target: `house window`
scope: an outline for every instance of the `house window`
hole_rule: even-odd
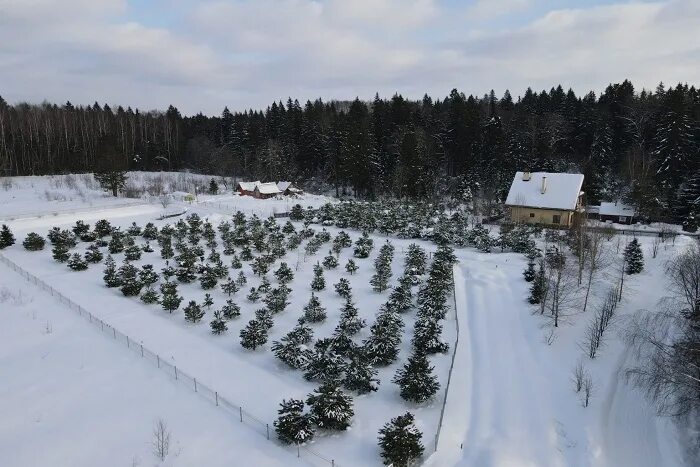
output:
[[[627,217],[625,216],[619,216],[618,222],[622,223],[626,223],[627,221]]]
[[[561,215],[553,215],[553,224],[560,224],[561,222]]]
[[[532,218],[536,217],[535,216],[535,213],[531,213],[533,212],[529,213],[529,217]]]

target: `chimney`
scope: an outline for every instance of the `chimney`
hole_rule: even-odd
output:
[[[541,190],[541,194],[545,194],[547,187],[547,178],[548,177],[544,176],[542,178]]]
[[[530,181],[531,177],[531,173],[528,171],[524,171],[526,172],[523,172],[522,180],[525,181]]]

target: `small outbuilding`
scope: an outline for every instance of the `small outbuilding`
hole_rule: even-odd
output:
[[[295,186],[292,182],[286,181],[280,181],[276,184],[280,192],[281,193],[288,196],[293,195],[298,195],[303,193],[303,191]]]
[[[260,181],[253,182],[238,182],[236,191],[241,195],[254,196],[256,186],[260,184]]]
[[[618,202],[601,202],[600,206],[589,206],[587,209],[589,218],[597,219],[603,222],[610,222],[629,225],[635,222],[635,218],[636,212],[634,207]]]
[[[576,214],[583,211],[582,198],[584,194],[581,190],[584,178],[583,174],[536,172],[526,172],[516,172],[505,203],[509,209],[511,221],[515,222],[568,227],[572,225]]]
[[[256,198],[265,199],[273,197],[281,194],[280,190],[278,189],[277,184],[273,182],[263,183],[258,182],[254,189],[253,196]]]

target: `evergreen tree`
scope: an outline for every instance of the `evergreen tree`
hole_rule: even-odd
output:
[[[338,261],[336,257],[330,252],[329,253],[324,259],[322,265],[327,269],[335,269],[338,265]]]
[[[638,241],[635,237],[627,246],[624,251],[625,265],[625,272],[630,275],[640,273],[644,267],[644,260],[642,251]]]
[[[140,297],[143,302],[147,304],[159,303],[160,299],[159,295],[151,285],[149,285],[144,292]]]
[[[167,238],[162,240],[160,244],[161,246],[161,250],[160,254],[162,259],[166,259],[166,260],[171,258],[174,257],[174,252],[172,247],[172,243],[170,239],[171,238]]]
[[[120,285],[120,289],[124,296],[135,296],[139,295],[143,285],[138,276],[140,271],[133,265],[127,262],[125,262],[119,269],[117,273]]]
[[[428,317],[420,317],[416,321],[414,327],[414,334],[412,342],[414,351],[427,354],[446,353],[449,349],[449,345],[441,341],[442,326],[438,320]]]
[[[546,289],[547,280],[545,276],[544,268],[544,264],[541,262],[533,280],[532,285],[530,289],[530,295],[527,301],[531,304],[540,304],[544,296]]]
[[[388,307],[399,313],[405,313],[411,309],[413,305],[413,303],[411,287],[405,281],[393,289],[389,297],[387,304]],[[416,276],[405,276],[410,282],[410,278]]]
[[[214,313],[214,319],[210,322],[210,326],[213,334],[218,335],[224,332],[228,329],[225,321],[221,311],[217,310]]]
[[[241,269],[242,267],[242,265],[241,258],[234,254],[231,261],[231,268],[234,269]]]
[[[293,280],[294,276],[293,272],[286,262],[282,262],[279,267],[275,272],[275,276],[281,284],[287,284]]]
[[[342,383],[344,388],[350,391],[354,391],[360,394],[364,394],[378,390],[379,382],[377,378],[378,371],[372,365],[369,359],[368,360],[360,350],[352,353],[349,363],[345,366],[345,376]]]
[[[345,362],[343,358],[336,350],[333,339],[319,339],[314,346],[314,350],[309,356],[308,362],[305,366],[304,378],[310,381],[318,380],[323,381],[340,380],[345,367]]]
[[[225,319],[229,320],[233,319],[241,315],[240,307],[236,304],[230,299],[227,300],[221,311]]]
[[[346,299],[350,299],[352,294],[351,290],[350,283],[346,278],[340,278],[339,282],[334,285],[335,290],[338,295]]]
[[[267,276],[263,276],[260,283],[258,287],[258,292],[262,294],[264,293],[268,293],[271,289],[271,284]]]
[[[532,282],[536,279],[537,273],[535,269],[535,263],[534,258],[530,258],[528,261],[527,269],[523,272],[523,275],[526,282]]]
[[[94,226],[94,230],[98,237],[102,238],[111,235],[112,231],[112,227],[110,223],[106,219],[101,219],[96,222]]]
[[[341,308],[340,321],[338,327],[339,330],[349,335],[356,335],[360,330],[366,326],[365,320],[360,318],[358,315],[358,310],[348,297],[342,309]]]
[[[158,238],[158,230],[156,226],[151,222],[148,222],[145,226],[141,234],[144,239],[149,240],[157,240]]]
[[[115,262],[111,256],[112,255],[108,255],[105,261],[105,267],[104,272],[103,279],[107,287],[119,287],[121,284],[117,271]]]
[[[272,315],[272,314],[267,308],[262,308],[255,311],[255,320],[262,326],[267,330],[271,329],[274,325],[274,321]]]
[[[272,350],[275,356],[290,367],[296,369],[305,369],[313,355],[312,351],[308,349],[306,345],[311,339],[312,332],[311,329],[303,325],[299,325],[287,334],[279,341],[275,341],[272,345]]]
[[[263,346],[267,341],[268,337],[268,328],[255,319],[249,321],[245,328],[240,331],[241,345],[245,348],[251,350],[255,350],[259,347]]]
[[[306,403],[310,406],[311,415],[315,424],[321,428],[335,430],[345,430],[350,426],[354,412],[353,403],[352,398],[344,393],[335,382],[325,382],[311,394],[308,395]]]
[[[231,295],[235,295],[239,289],[239,285],[238,284],[234,279],[230,278],[225,282],[221,285],[221,287],[222,291],[228,295],[230,297]]]
[[[178,309],[184,297],[179,296],[177,292],[177,284],[173,282],[166,281],[160,285],[160,290],[162,295],[161,302],[162,308],[170,313]]]
[[[425,273],[425,271],[427,260],[427,256],[425,250],[416,244],[413,243],[408,246],[404,264],[404,270],[406,275],[421,275]]]
[[[70,256],[68,246],[63,243],[56,243],[52,248],[52,256],[55,261],[62,263],[67,262]]]
[[[311,297],[309,301],[303,310],[303,317],[305,322],[312,323],[316,323],[320,322],[325,321],[327,315],[326,314],[325,308],[322,307],[320,301],[316,295],[312,291]]]
[[[396,312],[385,306],[377,316],[375,321],[370,328],[371,332],[370,336],[365,341],[363,345],[367,356],[373,364],[380,366],[385,366],[391,364],[397,359],[401,340],[401,333],[404,325],[402,320]]]
[[[405,400],[416,403],[422,403],[433,397],[440,387],[437,377],[433,373],[434,368],[429,363],[425,354],[421,352],[414,352],[405,365],[398,370],[392,382],[399,384],[401,397]]]
[[[247,300],[254,303],[258,301],[260,298],[260,293],[256,289],[255,287],[251,287],[250,291],[247,296]]]
[[[235,281],[237,285],[241,287],[247,283],[247,280],[245,274],[241,271],[240,271]]]
[[[120,253],[124,251],[123,234],[118,231],[114,231],[110,240],[108,244],[108,250],[110,254],[115,254]]]
[[[135,261],[140,259],[141,257],[142,251],[139,247],[135,246],[131,246],[124,249],[124,258],[130,261]]]
[[[31,251],[36,251],[43,250],[45,245],[45,241],[43,237],[34,232],[30,232],[26,237],[23,242],[23,246],[26,250]]]
[[[286,308],[289,303],[288,299],[288,289],[284,286],[280,286],[282,287],[272,289],[263,300],[267,308],[272,314],[276,314],[282,312]]]
[[[366,232],[355,242],[355,246],[353,251],[353,255],[358,258],[368,258],[373,248],[373,241]]]
[[[132,222],[132,225],[127,229],[127,233],[131,236],[140,236],[142,231],[142,229],[134,222]]]
[[[214,302],[212,296],[208,293],[206,293],[204,298],[202,306],[208,307],[207,308],[209,311]]]
[[[314,276],[311,285],[311,289],[314,291],[320,291],[325,289],[325,280],[323,274],[323,270],[318,263],[314,267]]]
[[[146,253],[150,253],[154,251],[152,247],[151,246],[149,241],[148,241],[143,245],[142,250],[142,251]]]
[[[354,260],[352,259],[353,258],[349,259],[345,267],[346,271],[350,273],[352,275],[359,269]]]
[[[197,303],[192,299],[184,309],[185,319],[193,323],[196,323],[201,320],[205,313]]]
[[[313,439],[315,432],[311,415],[303,413],[304,409],[304,402],[301,400],[289,399],[291,400],[283,400],[278,411],[279,416],[274,425],[279,440],[285,444],[302,444]]]
[[[219,187],[216,181],[212,178],[210,181],[209,186],[209,194],[213,195],[217,195],[219,191]]]
[[[103,255],[96,244],[91,244],[87,249],[85,256],[85,260],[89,263],[98,263],[102,261]]]
[[[384,265],[380,265],[377,269],[375,273],[370,280],[370,284],[371,284],[374,291],[380,293],[385,291],[388,287],[391,271],[388,267]]]
[[[218,281],[218,277],[214,268],[210,267],[209,265],[205,265],[199,278],[200,284],[203,290],[208,290],[212,289],[217,286]],[[230,281],[235,286],[234,282]],[[223,290],[223,284],[222,287]]]
[[[422,434],[416,427],[414,423],[414,417],[409,411],[406,414],[393,418],[379,430],[379,446],[381,449],[381,455],[384,460],[384,465],[391,465],[397,467],[407,467],[414,464],[416,460],[422,456],[424,451],[424,447],[421,441]]]
[[[153,265],[147,264],[142,266],[141,270],[139,272],[139,278],[142,283],[147,287],[151,286],[157,282],[159,278],[158,273],[153,270]]]
[[[74,253],[67,262],[67,266],[71,269],[75,271],[79,271],[86,270],[88,267],[87,262],[83,259],[81,255],[77,253]]]

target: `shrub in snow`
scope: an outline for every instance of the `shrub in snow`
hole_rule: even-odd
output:
[[[352,294],[351,290],[350,283],[346,278],[341,278],[338,283],[334,285],[335,290],[338,295],[346,299],[350,299]]]
[[[151,246],[149,241],[148,241],[143,245],[142,250],[143,252],[150,253],[154,251],[152,247]]]
[[[90,230],[90,226],[83,221],[81,220],[77,220],[75,224],[72,228],[73,233],[77,236],[79,237],[84,234],[88,232]]]
[[[144,239],[149,240],[157,240],[158,238],[158,230],[156,226],[152,223],[150,222],[145,225],[145,226],[141,234]]]
[[[84,254],[85,260],[89,263],[98,263],[102,261],[103,255],[96,244],[91,244],[87,249],[85,255]]]
[[[224,332],[228,329],[224,318],[221,311],[217,310],[214,313],[214,319],[210,322],[210,326],[213,334],[218,335]]]
[[[409,358],[407,363],[403,367],[398,369],[394,378],[393,382],[399,385],[401,397],[405,400],[416,403],[422,403],[433,397],[440,387],[437,377],[433,373],[434,368],[429,363],[425,354],[418,352],[414,352]]]
[[[352,302],[349,297],[348,297],[341,311],[339,324],[337,330],[348,335],[352,335],[357,334],[360,330],[366,326],[365,320],[360,318],[358,315],[358,310]]]
[[[103,272],[103,279],[107,287],[113,288],[114,287],[119,287],[121,284],[119,277],[117,273],[116,264],[111,255],[108,255],[105,261],[105,268]]]
[[[416,427],[414,423],[414,417],[409,411],[406,414],[393,418],[379,430],[378,442],[385,465],[391,465],[397,467],[407,467],[410,465],[417,464],[416,460],[422,456],[424,451],[424,447],[421,442],[422,434]]]
[[[205,313],[201,308],[202,307],[193,300],[192,299],[184,309],[185,320],[195,323],[201,320]]]
[[[160,285],[160,289],[162,296],[161,301],[161,305],[164,310],[170,313],[178,309],[184,297],[179,296],[177,292],[177,284],[173,282],[166,281]]]
[[[359,269],[354,260],[353,259],[349,259],[345,267],[346,271],[350,273],[352,275]]]
[[[367,258],[370,254],[373,247],[373,241],[365,231],[362,236],[355,242],[355,246],[353,251],[353,255],[358,258]]]
[[[625,270],[626,274],[636,274],[641,272],[644,267],[644,260],[641,248],[637,239],[635,238],[626,246],[624,253],[625,263],[626,265]]]
[[[314,267],[314,275],[313,279],[311,283],[311,289],[314,291],[320,291],[325,289],[325,280],[323,274],[323,270],[318,263]]]
[[[310,408],[312,418],[315,424],[321,428],[335,430],[346,430],[350,425],[354,414],[353,401],[351,396],[345,394],[335,382],[325,382],[311,394],[309,394],[306,401]]]
[[[144,303],[149,304],[159,303],[160,299],[159,295],[151,285],[149,285],[141,296],[140,298]]]
[[[74,253],[67,262],[67,266],[71,269],[75,271],[79,271],[86,270],[88,267],[87,262],[83,259],[81,255],[77,253]]]
[[[23,246],[26,250],[31,251],[36,251],[43,250],[45,245],[45,241],[43,237],[34,232],[28,234],[23,242]]]
[[[133,265],[127,262],[126,261],[119,269],[117,273],[121,292],[126,296],[135,296],[139,295],[143,285],[138,276],[139,270]]]
[[[320,339],[315,343],[313,352],[309,356],[309,360],[305,367],[304,378],[310,381],[339,381],[344,371],[345,362],[342,356],[337,352],[332,339]]]
[[[142,229],[134,222],[132,222],[131,226],[127,229],[127,233],[131,236],[140,236],[142,232]]]
[[[246,297],[248,301],[255,303],[256,302],[260,299],[260,294],[256,288],[255,287],[251,287],[250,291]]]
[[[62,243],[58,243],[53,246],[52,251],[52,256],[55,261],[62,263],[67,262],[70,256],[68,246]]]
[[[302,444],[313,439],[314,433],[313,421],[310,414],[304,414],[304,402],[300,400],[291,399],[289,400],[283,400],[278,411],[279,416],[274,425],[279,440],[285,444]]]
[[[242,347],[251,350],[255,350],[266,343],[268,338],[268,328],[255,319],[249,321],[245,328],[240,331],[240,342]]]
[[[336,257],[330,252],[329,253],[324,259],[322,265],[327,269],[335,269],[338,265],[338,261]]]
[[[145,287],[151,286],[157,282],[159,278],[158,273],[153,270],[153,266],[151,264],[147,264],[142,266],[141,270],[139,272],[139,278]]]
[[[345,368],[345,375],[342,382],[343,387],[348,390],[357,392],[359,394],[364,394],[378,390],[379,382],[377,378],[378,373],[364,353],[360,351],[354,351],[350,357],[350,361]]]
[[[293,280],[294,276],[293,272],[286,262],[282,262],[279,267],[275,272],[275,276],[279,282],[283,284],[287,284]]]
[[[108,220],[103,219],[96,222],[94,228],[95,233],[101,238],[108,236],[112,233],[112,227]]]
[[[311,297],[309,301],[305,306],[303,310],[303,317],[305,322],[314,323],[321,322],[326,319],[326,315],[325,308],[322,307],[320,301],[316,295],[312,291]]]
[[[228,320],[233,319],[241,315],[240,307],[230,299],[228,299],[223,307],[221,311],[224,318]]]

